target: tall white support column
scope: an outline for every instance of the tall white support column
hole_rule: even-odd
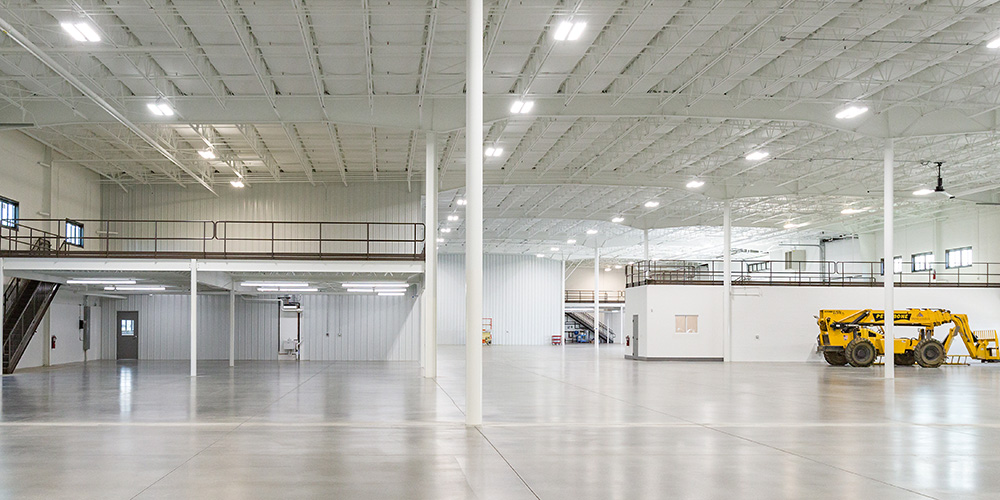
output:
[[[424,324],[426,332],[425,341],[426,346],[424,376],[435,380],[437,373],[437,273],[436,268],[438,251],[437,244],[437,211],[438,201],[437,176],[436,135],[431,132],[426,134],[426,170],[425,189],[426,193],[425,236],[425,287],[424,292],[425,318]]]
[[[195,377],[197,373],[197,263],[196,259],[191,259],[190,266],[190,365],[190,376]]]
[[[645,229],[643,234],[644,252],[644,260],[648,261],[650,257],[649,248],[649,229]]]
[[[566,257],[564,254],[561,258],[561,278],[560,299],[560,303],[559,332],[561,339],[561,346],[565,347],[566,343],[565,332],[565,324],[566,310],[565,306],[566,302]]]
[[[465,261],[466,271],[466,425],[473,426],[482,424],[482,314],[483,290],[483,127],[483,0],[468,0],[466,119],[466,257]]]
[[[229,292],[229,366],[233,368],[235,357],[235,289],[236,283],[234,282]]]
[[[733,330],[732,313],[732,285],[731,216],[731,202],[727,199],[724,206],[723,235],[724,239],[723,260],[723,306],[724,338],[724,361],[728,362],[732,361],[732,334]]]
[[[600,318],[599,296],[600,288],[600,267],[599,263],[600,255],[600,247],[595,245],[594,268],[594,300],[593,304],[594,308],[594,342],[595,348],[599,348]]]
[[[894,158],[893,139],[888,139],[885,146],[884,159],[884,245],[883,277],[885,295],[884,300],[884,311],[885,315],[884,326],[884,343],[885,347],[884,364],[884,375],[886,379],[894,378],[894,281],[893,271],[894,241]]]

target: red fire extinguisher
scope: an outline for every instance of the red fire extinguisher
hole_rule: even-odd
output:
[[[53,335],[51,338],[51,349],[55,349],[56,347],[56,336]]]
[[[630,336],[626,336],[625,341],[626,339],[626,346],[629,346],[630,344]]]

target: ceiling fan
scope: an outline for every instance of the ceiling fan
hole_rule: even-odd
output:
[[[960,201],[972,202],[978,205],[983,205],[998,206],[1000,203],[994,202],[988,202],[971,199],[958,198],[947,191],[944,186],[942,172],[943,161],[935,161],[934,164],[937,168],[937,182],[934,189],[924,188],[916,190],[913,194],[917,196],[925,196],[940,199],[947,199],[949,200],[956,199]],[[932,162],[922,160],[921,165],[927,165]]]

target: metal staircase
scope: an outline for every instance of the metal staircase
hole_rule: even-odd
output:
[[[14,278],[5,289],[3,298],[4,302],[3,332],[3,354],[2,369],[4,374],[12,373],[49,307],[60,286],[59,284],[39,281]]]
[[[591,332],[594,332],[594,318],[591,313],[579,312],[573,312],[567,311],[566,315]],[[602,322],[599,322],[599,334],[601,342],[605,343],[609,343],[609,339],[614,340],[615,334],[609,327]]]

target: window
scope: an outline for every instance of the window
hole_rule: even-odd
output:
[[[0,197],[0,226],[17,230],[19,218],[19,202],[2,197]]]
[[[134,320],[126,319],[122,319],[120,327],[121,336],[135,336],[135,329]]]
[[[761,262],[747,263],[747,269],[749,273],[757,272],[766,271],[770,270],[770,261],[764,261],[766,262]]]
[[[901,256],[895,256],[893,259],[893,273],[898,274],[903,272],[903,264]],[[880,260],[880,275],[884,275],[884,258]]]
[[[67,244],[83,248],[84,244],[83,229],[83,224],[72,220],[67,220],[65,224],[65,240]]]
[[[917,272],[930,270],[933,262],[933,252],[925,252],[923,253],[913,254],[911,258],[913,272]]]
[[[946,250],[946,268],[972,267],[972,246],[969,247],[965,247]]]
[[[675,315],[675,333],[698,333],[698,315]]]

